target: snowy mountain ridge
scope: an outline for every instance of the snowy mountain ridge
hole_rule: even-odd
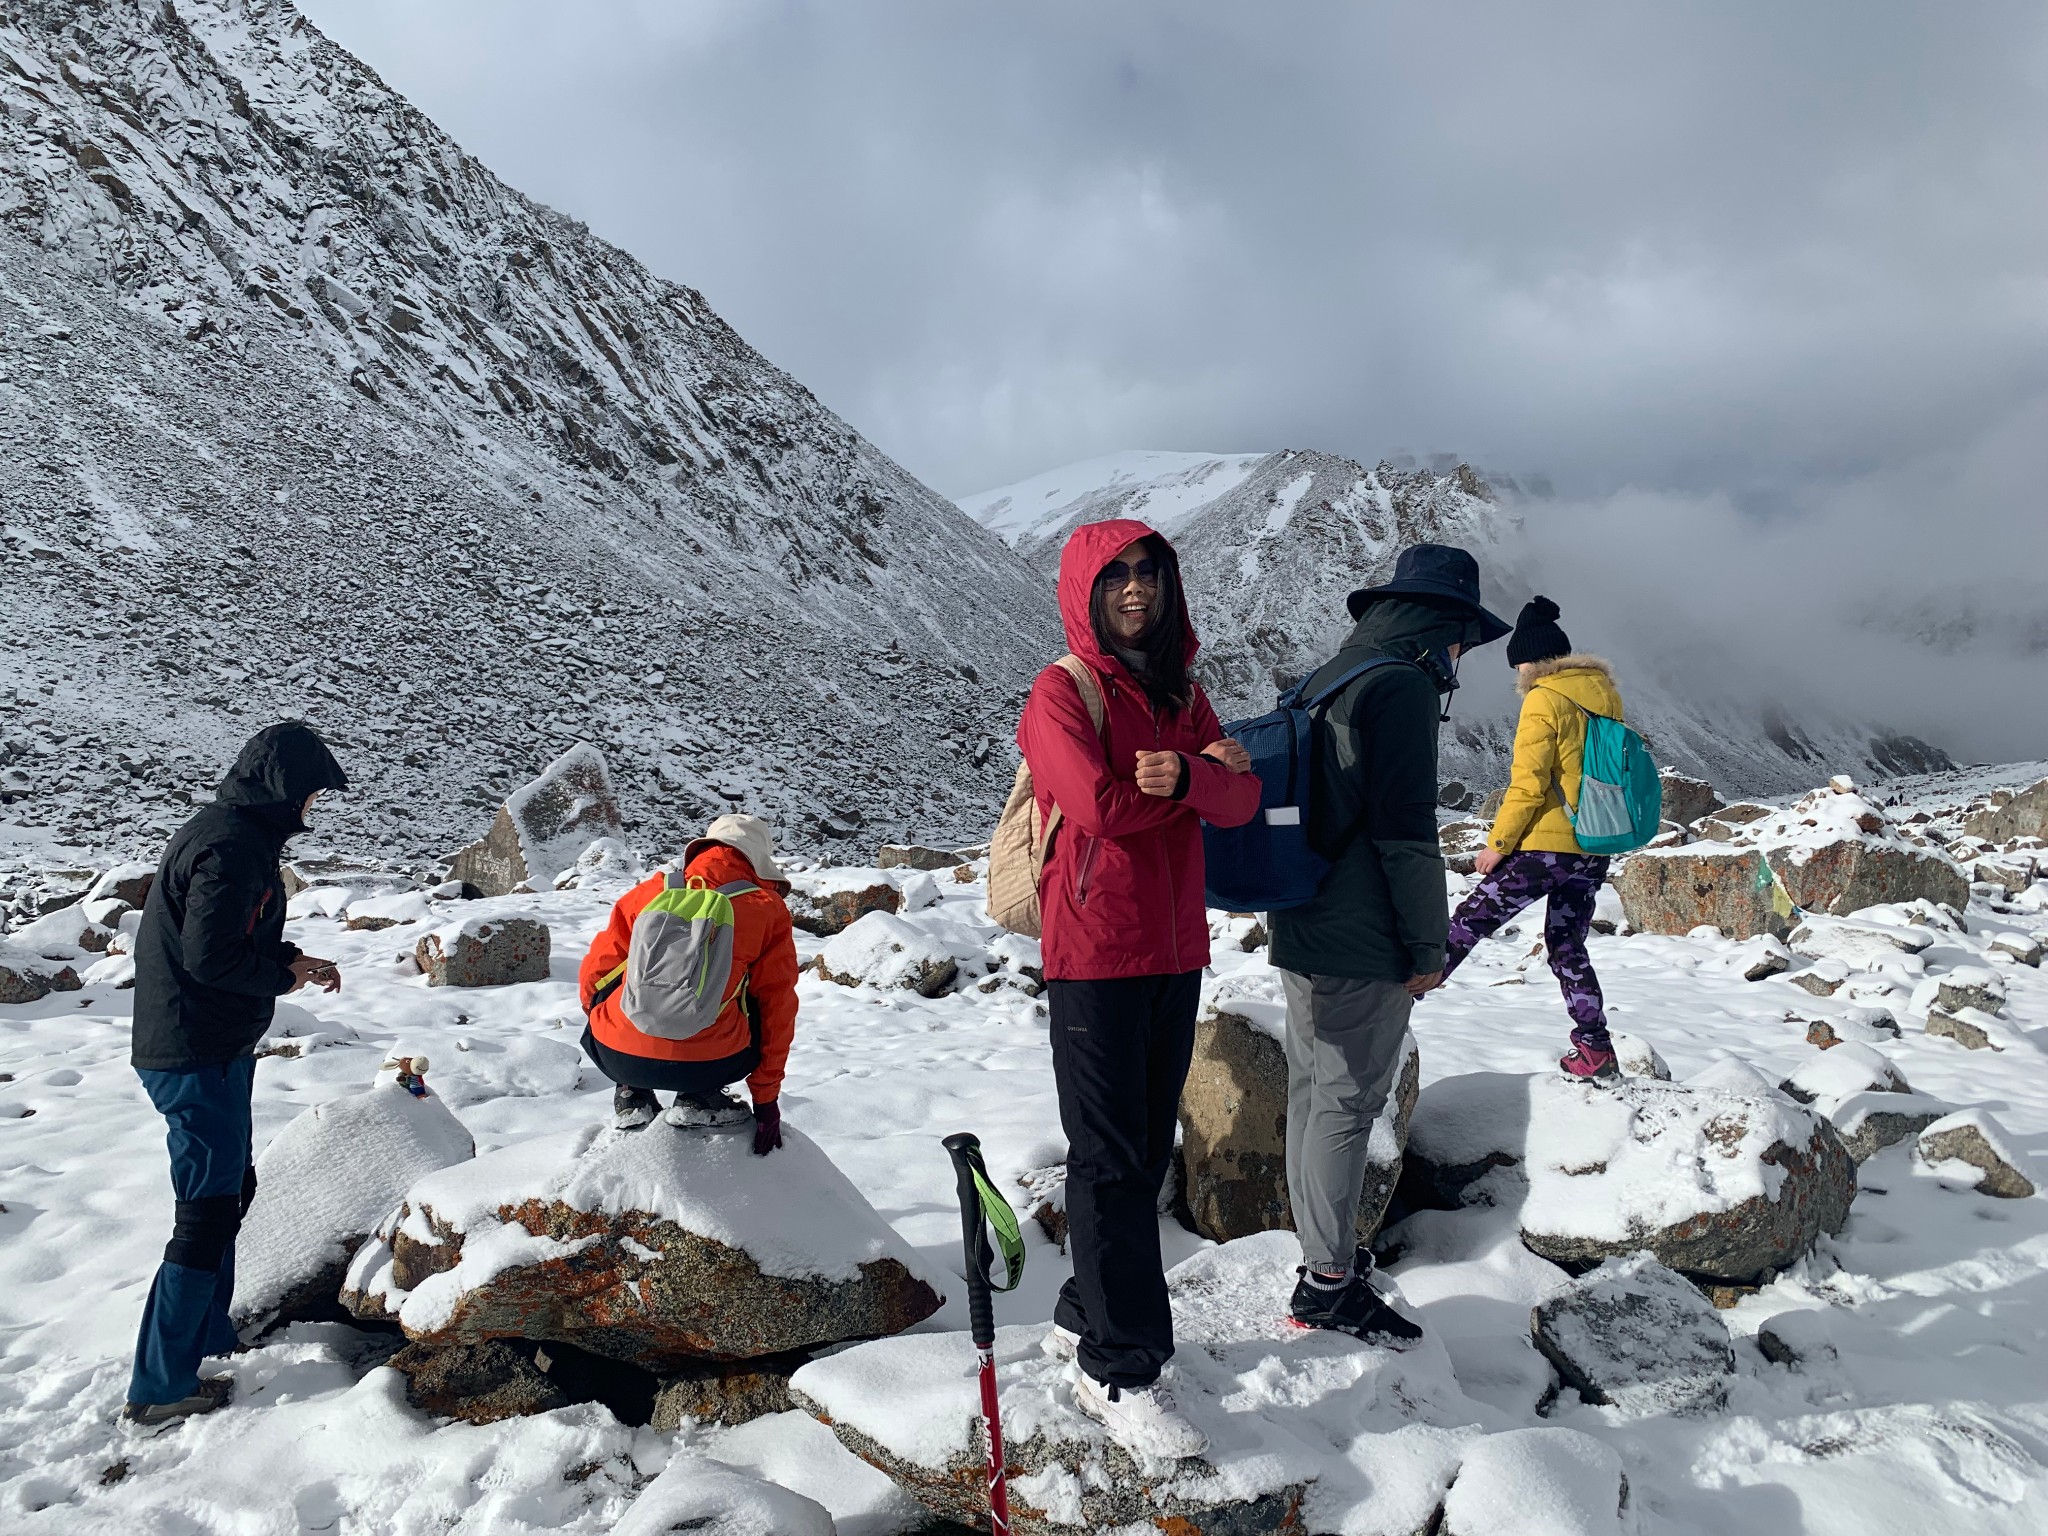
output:
[[[244,735],[268,718],[303,713],[331,735],[357,783],[333,830],[418,862],[475,835],[504,791],[579,738],[605,750],[638,833],[660,846],[731,805],[763,811],[815,846],[852,831],[979,835],[992,815],[999,769],[987,763],[1038,660],[1058,647],[1052,596],[1032,571],[747,346],[695,294],[507,187],[283,0],[19,0],[0,13],[0,613],[0,841],[33,848],[152,844],[183,812],[165,797],[208,787]],[[1011,617],[1001,633],[980,622],[990,604]]]
[[[1149,522],[1175,540],[1203,650],[1198,670],[1225,720],[1269,709],[1276,689],[1290,685],[1328,657],[1350,626],[1344,600],[1351,590],[1388,580],[1400,549],[1424,541],[1461,545],[1478,557],[1487,602],[1510,621],[1537,586],[1529,563],[1541,532],[1527,527],[1521,500],[1462,463],[1447,470],[1383,462],[1371,468],[1330,453],[1291,450],[1265,454],[1131,452],[1104,456],[960,500],[962,508],[1047,573],[1054,573],[1065,537],[1079,524],[1125,515]],[[1882,777],[1946,767],[1946,756],[1909,736],[1828,719],[1825,712],[1776,695],[1709,697],[1675,668],[1663,637],[1638,636],[1607,614],[1574,611],[1564,621],[1579,643],[1617,662],[1631,716],[1667,762],[1714,781],[1725,793],[1787,793],[1811,781],[1821,768]],[[1505,783],[1517,706],[1500,646],[1477,653],[1463,668],[1441,748],[1443,777],[1481,788]]]

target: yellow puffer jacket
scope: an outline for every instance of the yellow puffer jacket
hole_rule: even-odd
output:
[[[1525,850],[1580,853],[1567,806],[1578,802],[1585,736],[1585,711],[1621,720],[1624,707],[1608,664],[1595,656],[1574,654],[1542,662],[1519,685],[1524,695],[1514,746],[1510,785],[1487,839],[1490,847],[1503,853]]]

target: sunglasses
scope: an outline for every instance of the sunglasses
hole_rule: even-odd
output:
[[[1156,586],[1160,578],[1160,563],[1147,557],[1130,564],[1120,561],[1113,561],[1104,566],[1097,576],[1097,586],[1105,588],[1121,587],[1134,579],[1144,586]]]

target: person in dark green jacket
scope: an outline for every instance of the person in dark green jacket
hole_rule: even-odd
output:
[[[1374,667],[1337,695],[1315,720],[1308,841],[1332,866],[1310,903],[1271,914],[1270,960],[1281,972],[1287,1000],[1286,1053],[1289,1071],[1286,1160],[1290,1202],[1305,1261],[1291,1308],[1294,1321],[1400,1347],[1419,1338],[1421,1330],[1389,1306],[1370,1283],[1371,1254],[1357,1243],[1356,1224],[1371,1131],[1395,1082],[1413,1001],[1441,980],[1449,918],[1445,873],[1436,820],[1440,700],[1454,689],[1461,654],[1499,638],[1510,627],[1479,604],[1478,566],[1469,552],[1446,546],[1421,544],[1401,553],[1394,580],[1349,597],[1354,630],[1304,690],[1308,695],[1376,656],[1403,663]]]

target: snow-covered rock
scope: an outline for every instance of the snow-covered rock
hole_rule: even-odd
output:
[[[2007,983],[1997,971],[1982,966],[1961,966],[1940,977],[1937,984],[1936,1004],[1948,1013],[1960,1013],[1967,1008],[1995,1015],[2003,1011],[2007,998]]]
[[[1724,1406],[1734,1358],[1726,1327],[1700,1289],[1645,1253],[1611,1259],[1533,1308],[1530,1327],[1536,1346],[1586,1402],[1612,1406],[1632,1416],[1711,1411]]]
[[[1198,1231],[1223,1243],[1259,1231],[1292,1228],[1285,1164],[1288,1076],[1282,1043],[1285,1007],[1270,976],[1259,976],[1257,991],[1226,990],[1214,997],[1197,1022],[1193,1058],[1179,1106],[1187,1202]],[[1409,1123],[1420,1087],[1420,1054],[1411,1032],[1404,1038],[1401,1061],[1388,1102],[1370,1131],[1368,1163],[1357,1219],[1359,1242],[1369,1242],[1376,1235],[1400,1176]]]
[[[871,912],[894,914],[903,909],[903,895],[896,878],[874,870],[841,867],[817,872],[793,872],[787,900],[795,926],[820,937],[834,936]]]
[[[1791,904],[1775,887],[1762,854],[1752,849],[1735,849],[1719,844],[1699,844],[1639,851],[1620,863],[1615,880],[1629,925],[1637,932],[1682,936],[1701,926],[1711,926],[1730,938],[1788,934],[1793,926]]]
[[[1619,1070],[1626,1075],[1668,1081],[1672,1078],[1671,1070],[1663,1057],[1649,1041],[1621,1031],[1614,1031],[1611,1036]]]
[[[486,896],[502,896],[520,888],[545,889],[576,864],[579,855],[596,839],[618,839],[623,831],[617,802],[603,754],[587,743],[578,742],[546,766],[536,778],[514,790],[504,801],[484,838],[451,856],[447,877],[467,883]]]
[[[415,947],[415,961],[431,986],[486,987],[546,980],[551,964],[551,932],[546,923],[525,917],[471,916],[421,937]]]
[[[1961,828],[1965,834],[1994,843],[2023,838],[2048,839],[2048,779],[2042,779],[2025,789],[1964,818]]]
[[[1629,1502],[1629,1484],[1617,1451],[1587,1433],[1563,1428],[1529,1428],[1487,1436],[1467,1450],[1445,1503],[1441,1528],[1442,1536],[1620,1536]]]
[[[1979,1193],[2002,1198],[2031,1198],[2037,1190],[2029,1159],[2016,1147],[2002,1125],[1989,1111],[1969,1108],[1933,1122],[1919,1133],[1916,1144],[1920,1157],[1929,1165],[1963,1164],[1976,1171],[1975,1186]]]
[[[912,990],[926,997],[938,997],[952,985],[958,973],[958,962],[949,946],[933,934],[885,911],[871,911],[829,939],[819,952],[816,965],[821,978],[846,986],[866,985]]]
[[[638,1494],[631,1507],[612,1528],[612,1536],[667,1536],[678,1531],[697,1536],[836,1536],[832,1516],[821,1504],[787,1488],[694,1451],[683,1450],[672,1456],[660,1475]]]
[[[77,970],[63,960],[53,960],[17,944],[0,945],[0,1005],[35,1002],[55,991],[76,991],[82,986]]]
[[[1202,1251],[1168,1273],[1177,1347],[1171,1383],[1179,1405],[1211,1441],[1205,1458],[1166,1464],[1136,1461],[1073,1405],[1071,1368],[1042,1354],[1043,1326],[999,1328],[995,1352],[1016,1531],[1030,1535],[1130,1527],[1210,1534],[1298,1530],[1408,1533],[1429,1527],[1483,1410],[1461,1394],[1439,1344],[1399,1354],[1331,1333],[1304,1335],[1282,1321],[1301,1250],[1290,1233],[1268,1232]],[[972,1525],[986,1516],[974,1349],[964,1333],[910,1334],[829,1355],[802,1368],[791,1383],[798,1400],[858,1456],[886,1472],[937,1515]]]
[[[1859,1092],[1838,1099],[1825,1109],[1852,1160],[1859,1165],[1887,1147],[1912,1138],[1953,1111],[1951,1106],[1926,1094],[1878,1090]]]
[[[393,1071],[366,1092],[335,1098],[306,1110],[277,1133],[255,1160],[258,1188],[237,1239],[233,1314],[239,1323],[336,1316],[340,1288],[354,1253],[398,1207],[410,1186],[425,1175],[475,1156],[472,1135],[431,1089],[419,1097],[400,1085]]]
[[[1822,1114],[1831,1114],[1836,1103],[1851,1095],[1871,1091],[1907,1094],[1912,1091],[1903,1073],[1890,1058],[1865,1045],[1845,1041],[1800,1063],[1778,1086],[1779,1090],[1801,1103],[1816,1105]]]
[[[412,1339],[437,1345],[496,1337],[554,1338],[653,1369],[700,1358],[744,1358],[893,1333],[931,1314],[942,1301],[915,1255],[810,1139],[790,1128],[779,1153],[755,1158],[747,1135],[684,1130],[660,1124],[633,1134],[595,1126],[527,1140],[424,1178],[412,1186],[388,1244],[367,1245],[351,1269],[348,1288],[359,1311],[395,1316]]]
[[[2003,1032],[2000,1022],[1995,1016],[1977,1008],[1964,1007],[1951,1012],[1936,1005],[1929,1009],[1925,1026],[1925,1034],[1951,1039],[1968,1050],[2004,1051],[2005,1047],[2001,1040]]]
[[[1408,1156],[1419,1164],[1416,1184],[1446,1203],[1515,1198],[1524,1245],[1560,1263],[1585,1263],[1646,1250],[1673,1269],[1701,1278],[1741,1283],[1786,1265],[1809,1249],[1820,1234],[1840,1231],[1855,1193],[1853,1165],[1826,1119],[1778,1094],[1752,1069],[1726,1060],[1682,1085],[1628,1077],[1612,1087],[1578,1083],[1550,1074],[1475,1073],[1439,1080],[1422,1094],[1411,1130]]]
[[[1660,773],[1663,819],[1688,828],[1700,819],[1723,809],[1723,802],[1709,782],[1666,767]]]

